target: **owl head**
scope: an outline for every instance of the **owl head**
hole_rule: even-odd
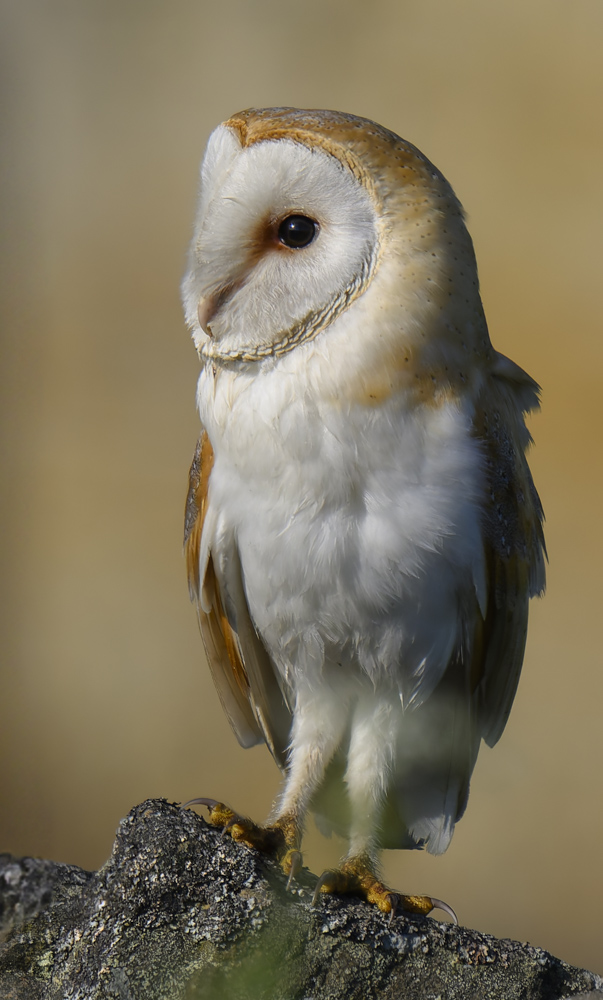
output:
[[[218,367],[273,365],[293,351],[302,351],[307,359],[319,351],[339,371],[344,360],[359,373],[361,394],[377,399],[405,379],[418,378],[440,384],[469,379],[474,356],[491,350],[479,295],[475,258],[459,202],[441,172],[414,146],[372,121],[339,112],[280,108],[248,110],[235,115],[212,133],[202,165],[199,203],[183,293],[186,317],[199,352]]]

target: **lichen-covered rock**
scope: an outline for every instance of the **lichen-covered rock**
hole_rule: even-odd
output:
[[[428,919],[397,915],[393,922],[357,899],[327,897],[313,910],[309,887],[286,893],[281,870],[265,858],[223,837],[192,811],[154,799],[136,807],[120,824],[111,858],[97,873],[47,861],[0,856],[0,1000],[219,1000],[368,1000],[375,997],[385,1000],[486,1000],[557,1000],[591,992],[603,998],[603,979],[571,967],[541,950]]]

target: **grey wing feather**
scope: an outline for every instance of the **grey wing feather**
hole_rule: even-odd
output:
[[[523,419],[523,413],[538,407],[538,386],[519,366],[498,355],[488,399],[478,413],[477,430],[483,441],[486,454],[489,496],[484,523],[484,533],[489,569],[489,605],[484,626],[484,656],[479,687],[481,733],[488,745],[493,746],[501,736],[510,712],[519,680],[526,642],[529,598],[544,591],[546,550],[542,526],[543,512],[524,453],[531,440]]]
[[[223,552],[217,562],[217,570],[225,600],[226,613],[230,626],[237,637],[238,646],[248,679],[250,700],[255,717],[270,750],[281,768],[286,767],[286,754],[291,730],[292,716],[279,685],[274,666],[251,619],[245,592],[241,564],[235,545],[227,555]]]

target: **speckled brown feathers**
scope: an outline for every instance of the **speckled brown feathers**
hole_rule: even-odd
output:
[[[211,609],[207,612],[199,611],[198,618],[208,661],[223,708],[242,745],[248,747],[263,741],[263,736],[254,717],[250,703],[249,683],[243,664],[236,635],[226,619],[219,589],[216,583],[213,560],[209,558],[204,579],[200,579],[199,551],[206,510],[207,493],[214,455],[207,435],[204,431],[198,441],[189,475],[189,488],[185,511],[185,554],[191,599],[198,605],[201,589],[205,588],[211,600]]]

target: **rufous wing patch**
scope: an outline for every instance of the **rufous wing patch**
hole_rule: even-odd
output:
[[[263,742],[264,737],[255,717],[250,702],[250,688],[236,636],[225,615],[211,556],[204,568],[204,578],[200,579],[200,550],[203,526],[207,510],[208,493],[214,455],[207,433],[203,431],[196,448],[189,475],[189,488],[186,503],[184,545],[190,595],[196,605],[201,634],[213,679],[225,713],[241,745],[247,747]],[[209,595],[210,606],[207,612],[200,607],[201,588]]]
[[[203,431],[197,443],[189,473],[189,484],[185,508],[184,546],[189,588],[192,600],[198,599],[201,587],[199,558],[202,532],[207,508],[207,498],[209,482],[214,460],[214,454],[207,433]]]
[[[223,544],[227,546],[214,554],[202,534],[209,505],[209,490],[214,457],[210,441],[204,430],[198,443],[191,467],[185,517],[185,552],[191,597],[196,604],[200,628],[212,676],[224,710],[241,745],[248,747],[265,741],[280,767],[285,768],[291,725],[291,713],[282,693],[274,666],[252,621],[246,597],[239,555],[234,540]]]

